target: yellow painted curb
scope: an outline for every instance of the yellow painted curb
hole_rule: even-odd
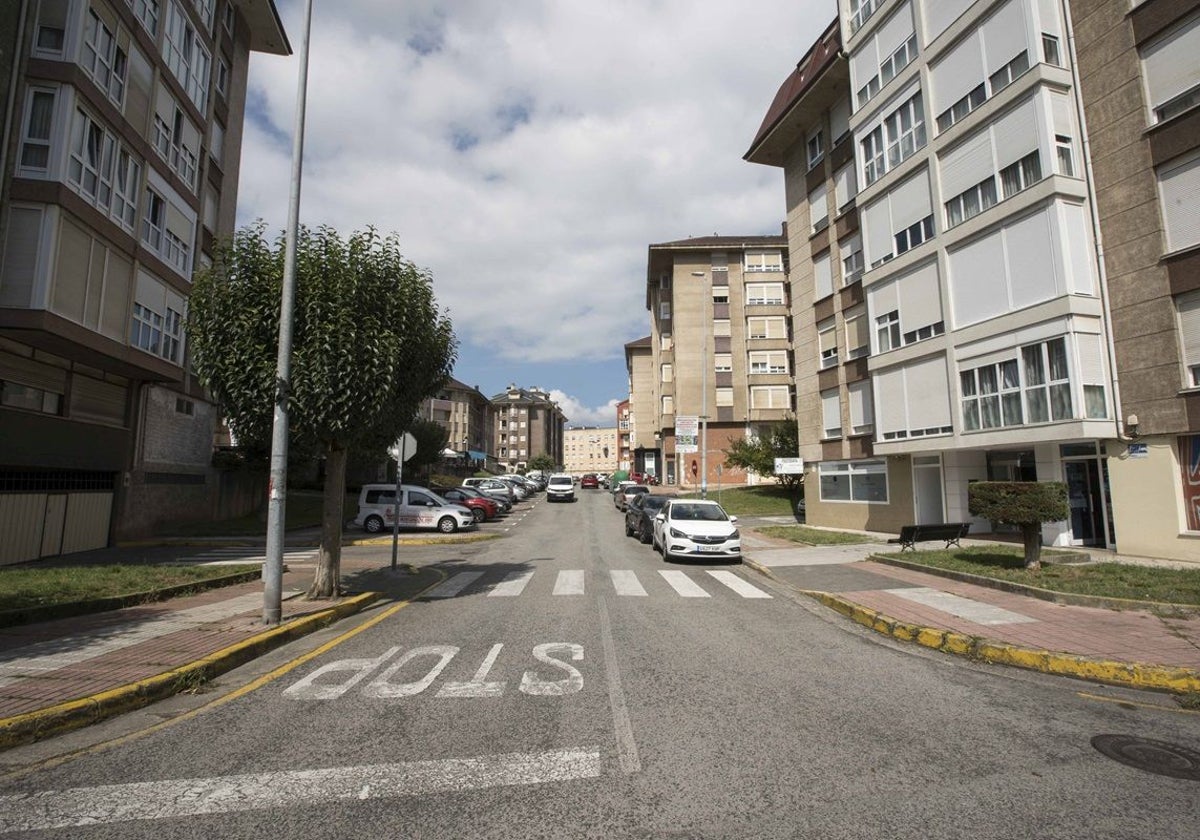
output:
[[[0,720],[0,750],[70,731],[144,706],[177,693],[189,686],[201,684],[293,639],[300,637],[357,612],[380,597],[380,593],[368,592],[347,599],[326,610],[302,616],[225,648],[201,659],[157,675],[93,695],[32,712]]]
[[[917,626],[899,620],[830,593],[792,588],[796,591],[812,598],[861,625],[880,633],[902,641],[913,642],[931,649],[976,660],[1108,684],[1176,693],[1200,692],[1200,671],[1185,668],[1121,662],[1022,647],[947,630]],[[768,577],[789,586],[766,567],[745,558],[745,564]]]

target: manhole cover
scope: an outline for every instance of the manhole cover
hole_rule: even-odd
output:
[[[1104,734],[1091,738],[1091,745],[1104,755],[1130,767],[1157,774],[1181,779],[1200,781],[1200,752],[1172,743],[1126,735]]]

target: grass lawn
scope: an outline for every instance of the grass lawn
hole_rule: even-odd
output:
[[[960,549],[904,552],[903,560],[943,569],[964,572],[1059,592],[1177,604],[1200,605],[1200,569],[1181,570],[1145,567],[1113,563],[1083,564],[1055,563],[1056,555],[1051,551],[1043,550],[1041,571],[1026,571],[1023,567],[1023,550],[1016,546],[976,546]]]
[[[742,516],[793,516],[794,501],[782,487],[776,485],[724,488],[719,491],[715,485],[709,485],[707,499],[718,500],[728,514]],[[698,497],[698,493],[681,494],[690,497]]]
[[[135,594],[157,589],[198,582],[257,569],[258,565],[214,566],[159,566],[144,564],[127,565],[0,567],[0,612],[11,610]]]
[[[773,526],[759,527],[755,529],[758,533],[774,538],[789,540],[800,544],[813,546],[822,545],[833,545],[875,543],[880,541],[859,534],[837,531],[830,531],[797,525],[795,526]]]
[[[261,512],[233,519],[178,524],[160,527],[155,536],[207,537],[212,536],[260,536],[266,534],[267,522],[267,510],[265,505]],[[290,490],[285,505],[285,530],[319,526],[321,522],[323,497],[320,492]],[[345,520],[352,519],[357,513],[358,493],[346,495],[344,511]]]

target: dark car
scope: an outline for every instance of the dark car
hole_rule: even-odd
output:
[[[499,502],[478,492],[468,488],[431,487],[430,489],[446,500],[467,507],[471,512],[476,523],[494,519],[500,514]]]
[[[625,514],[625,536],[636,536],[642,544],[647,544],[652,541],[654,516],[659,512],[671,497],[663,495],[641,494],[636,496],[628,503]]]

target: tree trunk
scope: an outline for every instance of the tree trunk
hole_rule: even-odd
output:
[[[1024,569],[1031,571],[1040,571],[1041,537],[1041,526],[1039,522],[1033,524],[1025,524],[1021,526],[1024,542]]]
[[[344,519],[345,482],[347,459],[347,450],[338,441],[331,441],[326,448],[326,465],[323,495],[322,534],[319,557],[313,582],[307,594],[308,599],[328,599],[341,595],[340,580],[340,555],[342,531]]]

